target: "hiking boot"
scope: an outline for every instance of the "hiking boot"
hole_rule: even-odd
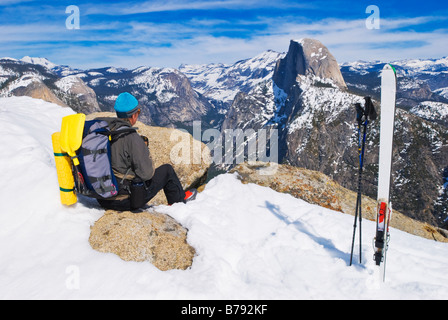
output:
[[[190,201],[195,200],[195,199],[197,195],[197,190],[193,188],[194,189],[191,189],[187,191],[185,191],[185,195],[184,202],[186,203]]]

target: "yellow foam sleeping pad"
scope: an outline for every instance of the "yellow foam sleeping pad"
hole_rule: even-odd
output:
[[[53,149],[58,179],[60,191],[60,199],[62,204],[70,206],[77,202],[77,197],[74,190],[75,183],[72,171],[72,163],[70,158],[67,153],[63,151],[60,145],[60,132],[55,132],[52,136]]]
[[[61,132],[57,132],[52,135],[52,140],[57,172],[60,191],[61,203],[65,205],[71,205],[77,202],[77,197],[75,191],[74,170],[76,175],[78,172],[79,161],[75,152],[81,147],[84,127],[86,115],[85,114],[79,113],[63,117],[61,127]]]
[[[72,159],[75,166],[79,166],[79,161],[76,157],[76,151],[81,147],[84,127],[86,115],[85,114],[79,113],[64,117],[62,120],[60,141],[61,147]]]

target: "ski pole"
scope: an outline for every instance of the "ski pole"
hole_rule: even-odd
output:
[[[358,183],[358,189],[356,205],[355,209],[355,213],[353,233],[351,250],[350,263],[350,267],[352,264],[353,252],[358,218],[361,198],[360,197],[361,180],[362,170],[362,164],[363,156],[362,158],[363,149],[363,145],[361,142],[361,128],[362,120],[364,115],[364,111],[358,102],[355,106],[357,110],[358,130],[358,152],[359,160]],[[360,236],[361,234],[361,225],[360,227]],[[365,135],[365,129],[364,131],[364,137]],[[361,256],[360,259],[361,261]]]
[[[358,219],[359,219],[359,263],[362,263],[362,176],[364,160],[365,149],[365,145],[367,132],[368,121],[368,117],[376,118],[376,113],[375,115],[371,114],[375,112],[375,111],[371,102],[370,97],[366,97],[366,107],[364,110],[359,103],[355,104],[357,110],[358,132],[358,148],[359,162],[358,185],[358,189],[356,205],[355,212],[354,227],[352,241],[350,261],[350,267],[352,264],[353,254],[356,231]],[[363,127],[362,139],[361,136],[361,124]]]
[[[367,130],[368,121],[366,116],[363,129],[364,129],[363,136],[362,149],[360,163],[360,170],[358,182],[359,184],[358,190],[359,204],[358,208],[359,212],[359,262],[361,265],[362,261],[362,175],[364,162],[365,146]]]

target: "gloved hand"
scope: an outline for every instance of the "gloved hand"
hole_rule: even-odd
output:
[[[147,146],[149,146],[149,139],[145,136],[141,135],[142,138]]]

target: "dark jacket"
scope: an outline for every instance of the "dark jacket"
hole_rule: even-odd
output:
[[[116,176],[119,181],[123,179],[132,180],[138,178],[144,181],[150,180],[154,174],[154,164],[149,151],[142,137],[136,132],[124,133],[112,141],[111,148],[112,167]],[[118,118],[100,118],[108,123],[111,130],[118,130],[132,127],[127,120]]]

